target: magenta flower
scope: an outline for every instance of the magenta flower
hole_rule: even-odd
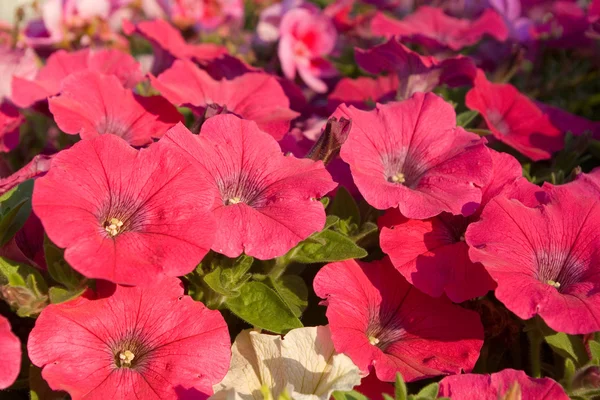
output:
[[[287,12],[282,19],[280,26],[280,37],[278,53],[284,75],[289,79],[294,79],[297,73],[308,87],[317,92],[327,92],[327,85],[323,82],[323,78],[331,77],[337,74],[335,67],[323,57],[328,55],[333,51],[337,38],[337,32],[330,18],[324,15],[307,8],[296,8]]]
[[[14,383],[18,376],[20,371],[22,353],[20,339],[12,333],[9,321],[4,317],[0,315],[0,354],[2,354],[0,368],[0,390],[8,388]]]
[[[209,310],[202,304],[185,295],[181,282],[175,278],[165,278],[148,287],[126,287],[99,282],[98,299],[91,299],[84,296],[68,302],[50,305],[42,311],[29,337],[28,354],[33,364],[43,368],[42,375],[52,389],[66,391],[75,399],[106,399],[107,395],[116,399],[135,398],[153,400],[179,400],[178,393],[194,391],[197,399],[205,399],[212,394],[212,386],[224,377],[229,367],[230,341],[226,323],[218,311]]]
[[[177,60],[171,68],[155,78],[151,77],[153,86],[174,104],[192,106],[200,115],[204,115],[207,107],[212,105],[245,119],[255,121],[260,129],[270,134],[278,140],[282,138],[289,130],[291,120],[295,119],[299,114],[289,108],[290,103],[282,88],[275,78],[269,74],[257,72],[244,74],[231,80],[215,80],[206,72],[195,66],[191,61]]]
[[[483,342],[483,328],[477,314],[455,305],[444,299],[434,299],[422,293],[409,284],[394,268],[388,259],[367,264],[353,260],[329,264],[320,270],[314,280],[314,288],[317,295],[325,300],[330,328],[336,351],[347,354],[361,370],[367,372],[369,367],[374,366],[377,377],[383,381],[393,381],[399,371],[407,382],[439,375],[459,373],[473,369]]]
[[[600,220],[600,210],[598,206],[597,193],[586,192],[569,185],[557,188],[547,184],[543,189],[544,196],[535,196],[543,202],[535,206],[501,196],[492,199],[484,209],[480,221],[470,225],[465,235],[467,243],[470,247],[469,256],[473,262],[481,262],[497,283],[496,297],[521,319],[529,319],[537,314],[554,330],[571,334],[589,333],[600,329],[600,265],[598,261],[598,250],[600,246],[600,236],[596,229]]]
[[[209,250],[213,239],[215,222],[208,212],[212,203],[211,189],[192,165],[180,156],[176,150],[166,143],[153,144],[148,149],[136,150],[114,135],[104,135],[91,139],[82,141],[55,156],[50,171],[36,181],[33,197],[33,209],[40,219],[50,239],[57,245],[65,249],[65,258],[70,265],[85,276],[129,285],[148,284],[161,276],[179,276],[190,272]]]
[[[486,9],[480,17],[473,21],[465,19],[455,18],[444,13],[443,9],[427,6],[421,6],[413,13],[401,20],[394,19],[380,12],[377,13],[371,22],[371,29],[374,35],[390,38],[395,36],[404,41],[412,41],[431,50],[443,50],[448,48],[456,51],[477,44],[486,34],[499,41],[505,41],[508,36],[508,30],[501,16],[492,9]]]
[[[503,399],[516,384],[519,389],[519,398],[526,399],[539,399],[568,400],[569,398],[562,387],[556,382],[549,378],[543,378],[537,379],[527,376],[525,372],[512,369],[505,369],[499,372],[489,375],[467,374],[446,377],[440,381],[440,389],[439,396],[444,397],[449,397],[453,400],[494,400]]]
[[[466,106],[481,113],[494,137],[500,141],[514,148],[534,161],[549,159],[553,153],[563,148],[563,134],[550,120],[534,102],[520,92],[513,86],[509,84],[495,84],[488,81],[482,71],[478,71],[474,87],[466,95]]]
[[[351,131],[341,150],[341,157],[350,166],[355,183],[369,204],[379,209],[397,207],[406,218],[426,219],[444,212],[467,215],[474,212],[481,202],[481,188],[489,181],[492,164],[485,140],[456,126],[456,119],[453,107],[435,94],[415,93],[411,98],[402,102],[376,106],[376,110],[365,112],[352,107],[340,106],[333,116],[352,119]]]
[[[336,185],[322,163],[283,155],[277,143],[272,137],[258,129],[254,122],[243,120],[233,115],[216,115],[205,122],[199,135],[194,135],[181,124],[170,130],[162,141],[173,143],[191,158],[213,190],[214,198],[212,213],[219,224],[212,249],[229,257],[235,257],[243,253],[261,259],[270,259],[284,254],[302,240],[322,229],[325,223],[325,211],[318,199],[334,189]]]
[[[192,27],[196,27],[204,31],[209,31],[214,30],[225,24],[238,25],[242,22],[244,15],[244,6],[243,1],[239,0],[157,0],[158,3],[170,19],[178,26],[182,28]]]
[[[19,77],[23,79],[32,79],[36,74],[38,70],[35,53],[32,49],[14,49],[7,45],[0,44],[0,103],[7,99],[13,101],[13,89],[11,86],[11,79],[14,77]]]
[[[366,50],[355,48],[355,55],[358,65],[367,72],[374,74],[379,74],[383,72],[396,74],[399,81],[398,98],[406,99],[416,92],[429,92],[439,85],[446,84],[451,87],[465,85],[471,85],[475,77],[477,69],[471,58],[460,56],[447,58],[441,61],[432,56],[422,56],[403,45],[395,38],[391,38],[385,43]]]
[[[574,135],[582,135],[588,133],[595,139],[600,139],[600,122],[591,120],[572,114],[565,110],[560,108],[537,102],[536,103],[537,105],[543,113],[547,115],[553,125],[563,133],[570,132]]]
[[[78,71],[89,70],[108,75],[115,75],[126,88],[133,88],[143,77],[140,67],[133,57],[117,50],[99,50],[95,52],[86,49],[73,52],[58,51],[49,57],[45,66],[40,69],[37,76],[25,78],[17,77],[13,78],[12,86],[14,95],[13,102],[20,107],[25,108],[56,94],[60,93],[62,81],[70,75]]]
[[[0,102],[0,153],[8,152],[16,148],[19,142],[20,129],[19,129],[24,120],[23,116],[19,112],[18,108],[7,102]]]
[[[490,151],[493,163],[493,172],[491,181],[483,188],[481,205],[477,212],[469,217],[444,213],[428,220],[411,220],[403,217],[397,209],[388,210],[378,223],[383,226],[381,231],[380,242],[382,250],[389,255],[393,264],[408,282],[430,296],[439,297],[445,293],[451,301],[460,303],[466,300],[485,295],[489,291],[495,288],[495,283],[481,264],[471,262],[468,255],[468,247],[464,240],[464,234],[469,223],[477,219],[480,211],[492,198],[506,190],[523,175],[521,166],[515,158],[507,154]]]
[[[138,34],[150,42],[152,46],[154,57],[152,67],[152,73],[157,74],[170,67],[176,59],[189,59],[203,64],[227,54],[227,48],[210,43],[200,44],[188,44],[177,29],[164,20],[160,19],[150,21],[142,21],[135,25],[129,21],[123,21],[123,30],[128,35]]]
[[[91,71],[82,71],[71,75],[63,80],[60,95],[49,99],[49,107],[59,128],[67,134],[79,134],[83,140],[106,134],[113,134],[121,137],[133,146],[142,146],[150,144],[155,139],[159,138],[171,127],[184,119],[176,108],[164,98],[160,96],[145,97],[134,94],[131,90],[124,88],[115,76],[105,75]]]

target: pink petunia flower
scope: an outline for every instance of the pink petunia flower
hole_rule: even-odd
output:
[[[44,100],[60,92],[62,81],[70,75],[80,71],[89,70],[108,75],[115,75],[125,87],[132,88],[143,79],[140,66],[131,55],[117,50],[108,50],[104,49],[96,51],[85,49],[73,52],[68,52],[61,50],[54,53],[49,57],[45,66],[39,70],[34,79],[15,77],[12,82],[13,98],[14,103],[20,107],[25,108],[32,106],[36,102]]]
[[[283,155],[276,141],[270,136],[260,130],[254,122],[240,119],[233,115],[218,115],[209,119],[203,124],[200,135],[194,135],[180,124],[171,129],[162,140],[177,145],[194,163],[203,174],[207,183],[212,186],[214,198],[212,212],[218,223],[217,233],[212,249],[229,257],[235,257],[243,253],[261,259],[270,259],[284,254],[302,240],[322,229],[325,223],[325,211],[318,199],[334,189],[336,185],[322,163]]]
[[[538,205],[529,204],[499,196],[490,201],[483,211],[480,221],[470,225],[466,232],[466,242],[470,246],[469,255],[472,261],[482,263],[497,283],[496,297],[521,319],[528,319],[538,315],[554,330],[571,334],[589,333],[600,329],[600,267],[599,260],[600,238],[597,228],[600,217],[600,210],[597,193],[585,192],[568,185],[556,187],[546,184],[543,190],[544,197],[538,195]]]
[[[537,379],[529,377],[522,371],[511,369],[505,369],[497,373],[483,375],[475,374],[471,374],[457,375],[446,377],[440,381],[440,389],[439,396],[452,398],[452,400],[493,400],[504,399],[511,389],[517,385],[519,394],[518,398],[527,399],[539,399],[568,400],[569,398],[562,387],[556,382],[549,378],[543,378]]]
[[[264,43],[274,43],[280,38],[280,26],[283,16],[288,12],[293,9],[301,7],[307,8],[312,11],[318,12],[318,8],[311,3],[304,2],[303,0],[284,0],[279,3],[275,3],[267,7],[261,11],[256,29],[256,34],[259,40]]]
[[[286,13],[281,21],[280,30],[280,39],[278,49],[279,58],[284,75],[289,79],[294,79],[298,73],[307,86],[316,92],[327,92],[327,86],[322,79],[334,76],[337,72],[334,66],[324,58],[332,52],[335,46],[337,38],[337,33],[331,19],[323,14],[318,13],[306,8],[296,8]]]
[[[0,354],[2,354],[2,362],[0,365],[0,390],[8,388],[14,383],[18,376],[20,371],[22,353],[20,339],[12,333],[9,321],[4,317],[0,315]]]
[[[409,40],[421,45],[433,51],[448,49],[457,51],[463,48],[477,44],[486,34],[499,41],[505,41],[508,36],[508,30],[501,16],[495,11],[487,8],[480,17],[475,20],[462,19],[449,16],[442,9],[428,6],[421,6],[414,13],[409,15],[402,20],[396,20],[380,12],[375,15],[371,22],[371,29],[374,35],[390,38],[395,36],[404,41]]]
[[[167,21],[160,19],[145,21],[134,24],[127,20],[123,21],[123,31],[128,35],[137,34],[149,41],[152,46],[153,52],[153,59],[151,71],[154,74],[158,74],[171,66],[176,59],[190,59],[202,64],[209,62],[227,54],[227,50],[225,47],[209,43],[197,44],[188,44],[178,30],[172,26]]]
[[[393,381],[399,371],[407,382],[434,376],[471,371],[478,357],[483,341],[483,328],[477,314],[455,305],[444,299],[434,299],[415,289],[396,271],[388,259],[367,264],[352,260],[329,264],[322,268],[315,277],[314,288],[317,295],[323,298],[336,351],[348,355],[361,370],[366,372],[372,364],[378,378],[383,381]]]
[[[7,102],[0,102],[0,153],[8,152],[16,148],[19,142],[20,127],[24,120],[23,116],[19,112],[18,108]]]
[[[90,71],[82,71],[71,75],[62,81],[61,95],[49,98],[49,107],[59,128],[69,134],[79,134],[83,140],[106,134],[113,134],[121,137],[133,146],[143,146],[152,143],[153,139],[159,138],[170,128],[183,120],[182,116],[175,107],[164,98],[160,96],[143,97],[135,94],[130,90],[123,87],[117,77]]]
[[[495,283],[481,264],[471,262],[468,255],[468,247],[464,240],[464,235],[468,224],[477,219],[482,209],[492,198],[506,190],[522,176],[522,168],[518,161],[510,155],[490,150],[493,163],[492,180],[483,187],[481,205],[476,213],[469,217],[455,216],[447,213],[443,213],[433,218],[425,220],[411,220],[403,217],[397,209],[389,210],[378,222],[382,227],[380,241],[382,250],[389,255],[393,264],[408,282],[430,296],[438,297],[445,293],[450,300],[458,303],[484,295],[495,287]]]
[[[475,86],[466,95],[466,106],[481,113],[494,137],[500,141],[514,148],[524,155],[535,161],[549,159],[553,153],[563,148],[564,135],[550,120],[534,102],[510,84],[495,84],[488,81],[483,71],[479,70],[475,82]]]
[[[13,100],[13,90],[11,87],[11,81],[13,77],[20,77],[24,79],[32,79],[36,74],[38,69],[35,54],[32,49],[14,49],[9,46],[4,44],[0,44],[0,103],[6,100]]]
[[[228,371],[230,356],[230,341],[226,323],[218,311],[209,310],[202,304],[185,295],[181,282],[175,278],[165,278],[148,287],[126,287],[98,282],[98,299],[92,299],[90,294],[65,303],[50,305],[42,311],[28,339],[28,354],[33,364],[43,368],[42,375],[52,389],[68,392],[74,400],[83,399],[129,398],[172,400],[179,399],[178,393],[194,391],[197,399],[205,399],[212,394],[212,385],[218,383]]]
[[[377,74],[384,72],[396,74],[399,80],[398,99],[406,99],[416,92],[429,92],[439,85],[446,84],[451,87],[466,85],[471,85],[475,77],[477,69],[471,58],[460,56],[447,58],[441,61],[432,56],[423,56],[407,48],[395,38],[392,38],[385,43],[366,50],[355,48],[355,55],[357,63],[361,68],[370,73]]]
[[[174,148],[166,143],[153,144],[148,149],[134,150],[122,139],[114,135],[103,135],[95,138],[78,142],[71,148],[61,152],[53,158],[50,171],[36,182],[33,195],[33,209],[40,219],[50,239],[58,246],[65,249],[65,259],[75,269],[89,278],[98,278],[129,285],[148,284],[161,276],[179,276],[190,272],[208,251],[214,236],[215,222],[208,212],[212,203],[211,189],[192,165],[180,156]]]
[[[429,218],[444,212],[468,215],[474,213],[481,201],[481,189],[489,180],[493,164],[484,140],[456,126],[456,117],[453,107],[435,94],[429,93],[415,93],[411,98],[402,102],[379,105],[372,111],[361,111],[353,107],[340,106],[334,116],[353,120],[349,138],[342,147],[340,155],[350,166],[355,183],[368,203],[379,209],[398,207],[403,216],[413,219]]]
[[[260,129],[270,134],[278,140],[282,138],[289,130],[291,120],[295,119],[299,114],[289,108],[290,102],[277,80],[269,74],[257,72],[244,74],[231,80],[214,80],[207,72],[200,69],[190,61],[177,60],[172,67],[156,78],[151,77],[152,84],[164,96],[174,104],[191,106],[195,108],[199,115],[204,115],[207,107],[213,105],[242,118],[255,121]]]
[[[196,27],[203,31],[211,31],[216,29],[225,24],[236,26],[242,22],[244,15],[244,6],[243,1],[239,0],[158,0],[158,3],[169,18],[178,26],[182,28]]]

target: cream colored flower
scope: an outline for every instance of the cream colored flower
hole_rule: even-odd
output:
[[[214,387],[215,394],[211,399],[244,400],[255,400],[287,398],[303,400],[328,400],[334,390],[348,391],[360,383],[360,371],[347,356],[335,352],[328,326],[292,329],[283,339],[279,336],[263,334],[248,329],[240,333],[233,344],[230,370],[222,382]]]

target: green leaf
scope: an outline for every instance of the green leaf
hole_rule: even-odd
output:
[[[600,363],[600,343],[594,340],[590,340],[588,343],[592,361],[595,365],[599,365]]]
[[[347,190],[345,187],[341,186],[337,189],[336,195],[327,210],[328,215],[334,215],[350,223],[360,224],[360,214],[358,206],[351,194]]]
[[[564,333],[550,331],[552,332],[548,334],[545,330],[544,335],[544,339],[549,346],[557,353],[563,357],[573,359],[576,365],[580,366],[586,363],[588,359],[587,353],[585,347],[581,338],[573,335],[568,335]]]
[[[299,244],[296,248],[291,251],[291,261],[307,264],[316,263],[341,261],[345,260],[365,257],[368,253],[362,248],[358,246],[349,238],[337,232],[330,230],[324,230],[313,235],[309,238]]]
[[[308,290],[305,281],[300,277],[296,275],[285,275],[277,279],[273,279],[273,277],[269,277],[271,284],[277,293],[287,305],[296,317],[300,317],[308,304]]]
[[[220,255],[213,257],[210,261],[210,268],[212,271],[203,276],[204,282],[215,292],[223,296],[232,297],[239,295],[239,287],[243,285],[250,277],[247,273],[250,269],[254,260],[253,258],[245,255],[240,256],[236,259],[231,259]]]
[[[566,358],[565,360],[564,369],[563,384],[567,390],[569,392],[572,385],[572,382],[576,372],[576,367],[572,359],[570,358]]]
[[[253,326],[258,327],[276,333],[283,333],[295,328],[304,326],[300,321],[287,306],[274,290],[261,282],[251,281],[244,284],[239,290],[239,296],[232,298],[228,298],[224,301],[227,306],[233,313]]]
[[[322,203],[325,209],[327,208],[330,202],[330,198],[328,197],[322,197],[319,201]]]
[[[419,391],[416,397],[419,399],[437,399],[439,392],[439,383],[438,385],[437,381],[426,386]]]
[[[2,246],[12,239],[17,232],[21,229],[29,217],[31,210],[31,199],[33,188],[33,180],[28,180],[18,186],[0,197],[0,246]]]
[[[229,297],[236,297],[240,293],[233,288],[230,289],[231,284],[225,276],[221,267],[217,267],[216,269],[209,273],[204,276],[204,280],[209,287],[218,294]]]
[[[400,373],[396,373],[395,388],[395,400],[407,400],[408,394],[407,388],[402,376]]]
[[[78,289],[69,290],[59,286],[55,286],[50,288],[48,293],[51,304],[56,304],[66,302],[76,298],[82,295],[87,289],[87,287],[83,287]]]
[[[353,391],[344,392],[338,391],[333,392],[332,397],[336,400],[368,400],[368,398],[362,394],[358,392],[353,390]]]
[[[83,275],[73,269],[64,259],[64,251],[55,245],[46,237],[44,239],[44,251],[48,272],[54,281],[64,286],[69,291],[79,292],[83,288],[84,290],[87,280]]]
[[[465,127],[469,125],[475,118],[478,114],[478,112],[474,110],[468,110],[466,111],[461,113],[457,115],[456,121],[458,126]]]

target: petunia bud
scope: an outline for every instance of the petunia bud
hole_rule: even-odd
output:
[[[342,145],[343,145],[348,137],[352,123],[352,121],[343,117],[338,120],[336,117],[331,117],[328,121],[320,137],[306,157],[316,161],[321,160],[326,165],[334,159],[338,155]]]

